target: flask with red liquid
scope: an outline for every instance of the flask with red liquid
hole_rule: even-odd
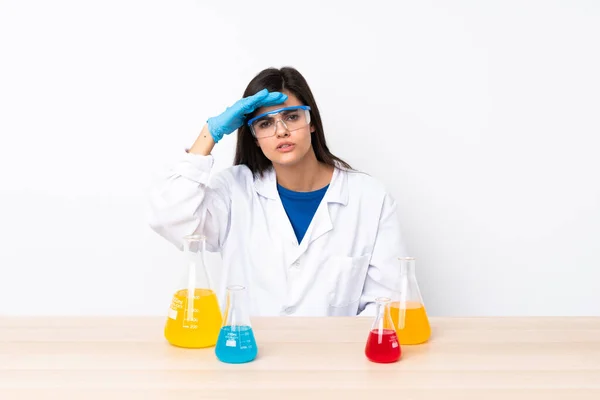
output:
[[[390,313],[390,298],[381,297],[376,299],[376,317],[371,327],[365,349],[365,355],[370,361],[378,363],[390,363],[398,361],[401,356],[401,348],[393,322]]]

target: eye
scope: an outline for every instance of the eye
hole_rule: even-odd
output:
[[[264,120],[259,122],[258,127],[260,129],[264,129],[268,128],[271,124],[272,123],[268,120]]]
[[[294,113],[295,114],[288,114],[286,117],[286,121],[295,121],[299,118],[298,114]]]

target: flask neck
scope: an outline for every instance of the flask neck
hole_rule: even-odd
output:
[[[401,276],[407,276],[411,277],[415,276],[415,258],[409,257],[401,257],[403,258],[399,258],[400,264],[400,272]]]
[[[396,294],[399,299],[401,308],[413,305],[422,304],[423,302],[419,287],[417,281],[415,271],[415,258],[411,257],[404,257],[399,258],[400,264],[400,278],[396,289],[398,293]]]
[[[246,288],[240,285],[231,285],[227,287],[227,296],[226,315],[224,324],[232,326],[250,326],[250,320],[245,308],[247,303]]]
[[[375,313],[378,318],[382,318],[384,317],[391,300],[388,298],[378,298],[376,301],[376,313]]]
[[[246,289],[241,286],[236,286],[231,286],[227,288],[228,303],[228,307],[231,311],[232,310],[236,308],[240,302],[240,298],[245,290]]]
[[[185,254],[199,254],[204,252],[205,248],[206,241],[204,236],[198,235],[189,235],[184,237],[183,242],[183,250]]]
[[[384,297],[380,297],[375,300],[376,304],[376,317],[373,324],[372,329],[382,330],[387,329],[393,329],[393,323],[391,317],[390,310],[391,298]]]
[[[204,236],[196,235],[185,236],[183,243],[183,251],[186,263],[187,271],[187,284],[188,288],[207,289],[212,289],[205,263],[205,246],[206,242]]]

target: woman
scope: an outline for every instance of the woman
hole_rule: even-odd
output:
[[[345,316],[373,315],[375,297],[390,296],[399,270],[398,257],[406,256],[398,221],[395,202],[380,183],[368,175],[352,170],[348,164],[332,154],[327,147],[319,111],[308,84],[297,70],[288,67],[280,69],[271,68],[262,71],[250,82],[241,99],[217,116],[209,118],[198,137],[182,158],[155,187],[151,196],[151,228],[181,249],[184,235],[200,233],[206,236],[208,249],[221,252],[224,267],[221,284],[242,284],[248,288],[251,315]],[[211,151],[215,145],[237,129],[238,133],[235,165],[209,178],[213,162]]]

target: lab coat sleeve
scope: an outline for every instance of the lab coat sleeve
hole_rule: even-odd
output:
[[[397,258],[407,256],[406,246],[403,240],[395,200],[388,194],[386,194],[383,203],[376,237],[359,306],[359,316],[375,316],[375,299],[378,297],[391,297],[395,289],[394,284],[398,279],[400,272],[400,264]]]
[[[207,236],[207,247],[209,251],[219,251],[226,238],[229,224],[230,206],[230,184],[223,174],[216,175],[209,184],[210,175],[214,161],[212,155],[204,156],[186,152],[183,158],[165,171],[163,175],[156,178],[150,190],[148,214],[149,224],[152,229],[180,249],[184,248],[182,239],[185,235],[199,233]]]

